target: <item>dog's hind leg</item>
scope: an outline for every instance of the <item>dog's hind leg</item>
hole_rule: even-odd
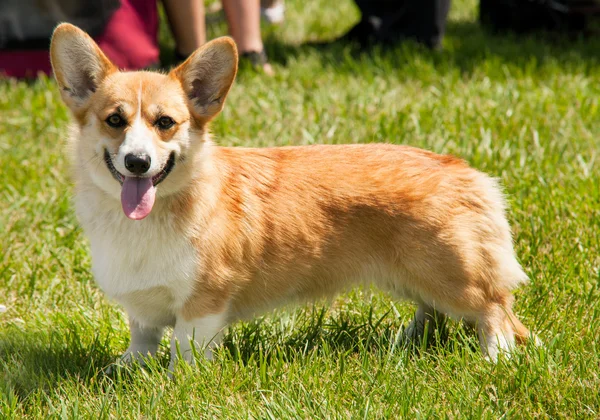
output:
[[[428,340],[434,336],[436,330],[443,330],[446,320],[446,315],[436,310],[432,307],[424,303],[419,303],[417,310],[413,319],[406,328],[404,332],[404,339],[408,342],[419,346],[424,340]]]
[[[477,322],[476,326],[483,354],[489,359],[496,362],[499,354],[501,353],[509,357],[511,352],[516,345],[525,345],[528,341],[533,340],[533,344],[537,346],[543,346],[541,340],[534,334],[529,331],[516,316],[512,310],[511,305],[503,305],[497,304],[491,306],[485,315]]]
[[[503,300],[503,303],[490,303],[475,323],[482,351],[485,357],[493,361],[497,361],[499,354],[502,353],[506,356],[509,357],[516,344],[523,344],[526,340],[530,338],[530,332],[517,318],[512,309],[512,297]]]

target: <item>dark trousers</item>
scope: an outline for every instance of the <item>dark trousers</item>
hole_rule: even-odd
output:
[[[600,34],[598,30],[600,17],[600,0],[567,0],[545,1],[513,0],[480,0],[480,21],[483,27],[494,32],[503,32],[510,31],[518,33],[524,33],[538,31],[548,31],[566,33],[596,35]]]
[[[362,14],[361,21],[350,31],[349,36],[361,42],[392,43],[406,39],[410,39],[426,45],[431,48],[437,48],[441,46],[451,0],[354,0]]]

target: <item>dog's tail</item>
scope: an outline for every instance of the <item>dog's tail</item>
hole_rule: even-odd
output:
[[[508,317],[507,323],[509,322],[515,334],[515,342],[519,345],[526,345],[529,340],[533,340],[533,343],[538,346],[542,346],[543,345],[540,339],[535,334],[531,333],[529,329],[517,318],[515,314],[511,312]]]

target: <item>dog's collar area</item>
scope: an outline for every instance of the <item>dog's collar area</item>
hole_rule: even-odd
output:
[[[156,186],[166,178],[173,169],[175,165],[176,160],[175,153],[171,152],[168,160],[159,173],[152,177],[153,185]],[[107,149],[105,149],[104,154],[104,160],[112,176],[122,185],[124,181],[125,176],[120,173],[113,165],[111,156]]]

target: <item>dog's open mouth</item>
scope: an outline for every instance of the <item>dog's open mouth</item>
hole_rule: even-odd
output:
[[[175,154],[171,153],[168,160],[160,171],[152,177],[140,177],[126,176],[117,171],[112,162],[109,152],[105,148],[104,159],[106,164],[113,177],[121,184],[121,199],[123,211],[128,218],[135,220],[140,220],[146,217],[151,211],[154,204],[156,191],[156,186],[166,178],[173,169],[175,165]]]
[[[169,157],[169,158],[159,173],[153,176],[152,179],[153,185],[156,186],[166,178],[173,169],[176,161],[174,152],[172,152]],[[111,158],[109,153],[106,148],[104,154],[104,159],[107,166],[113,177],[122,185],[126,177],[120,173],[114,166]]]

